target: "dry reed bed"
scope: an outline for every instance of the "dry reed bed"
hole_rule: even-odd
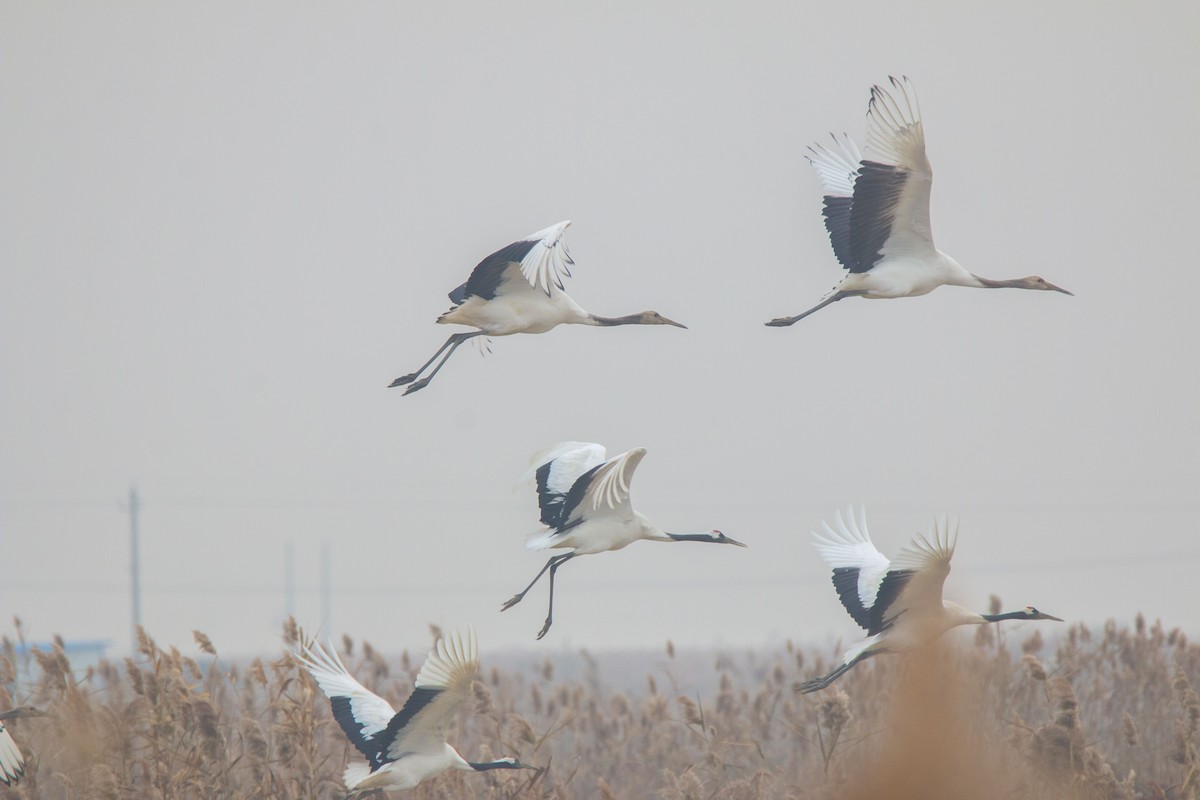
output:
[[[407,794],[415,798],[660,798],[667,800],[790,798],[1200,798],[1200,649],[1179,632],[1146,625],[1140,616],[1132,628],[1109,623],[1101,631],[1074,624],[1049,650],[1038,627],[1017,648],[999,640],[994,626],[979,629],[972,644],[942,644],[917,654],[879,658],[861,665],[824,692],[803,696],[792,691],[795,680],[828,670],[835,655],[793,649],[716,658],[716,690],[708,695],[679,693],[671,687],[671,669],[653,669],[639,692],[609,689],[593,661],[578,680],[557,680],[551,660],[534,670],[488,669],[475,687],[475,713],[462,713],[449,740],[473,761],[510,754],[546,768],[538,773],[444,773]],[[17,699],[53,711],[55,719],[19,721],[12,728],[32,762],[25,780],[0,795],[21,798],[341,798],[340,772],[351,753],[320,692],[284,651],[272,662],[227,663],[199,631],[190,656],[140,635],[139,656],[72,675],[60,647],[34,655],[39,676],[33,685],[21,684]],[[360,680],[399,707],[409,692],[424,652],[387,660],[367,643],[342,642],[348,665]],[[0,709],[11,705],[16,650],[6,637],[0,659]],[[283,635],[292,648],[300,634],[290,622]]]

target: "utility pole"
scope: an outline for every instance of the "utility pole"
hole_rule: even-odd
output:
[[[137,634],[137,627],[142,624],[142,614],[140,568],[140,545],[139,524],[140,502],[136,487],[131,485],[128,504],[130,523],[132,618],[132,648],[136,651],[138,639]]]
[[[332,593],[331,586],[331,549],[328,542],[323,542],[321,552],[321,573],[320,577],[321,609],[322,626],[328,631],[332,632],[331,621],[331,597]]]
[[[294,543],[288,540],[285,544],[284,583],[285,604],[284,613],[285,619],[295,616],[296,608],[295,563]]]

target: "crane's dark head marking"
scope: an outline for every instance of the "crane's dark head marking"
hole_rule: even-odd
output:
[[[695,541],[713,543],[730,544],[741,547],[747,547],[747,545],[728,537],[719,530],[714,530],[709,533],[703,534],[666,534],[669,538],[675,541]]]
[[[729,544],[744,548],[749,546],[741,542],[733,539],[727,536],[719,530],[715,530],[712,532],[713,536],[713,540],[717,543]]]
[[[1026,618],[1033,620],[1040,620],[1063,621],[1064,620],[1042,612],[1032,606],[1027,606],[1022,612]]]

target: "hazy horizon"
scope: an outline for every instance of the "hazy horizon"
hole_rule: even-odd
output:
[[[1142,613],[1200,636],[1197,333],[1190,234],[1200,213],[1195,5],[1046,4],[865,6],[490,3],[321,6],[269,2],[195,7],[45,3],[0,6],[0,226],[3,454],[0,461],[0,634],[17,614],[33,638],[105,638],[121,653],[130,642],[127,493],[140,492],[144,623],[157,642],[187,651],[198,628],[226,655],[275,651],[284,610],[284,550],[294,546],[300,624],[393,650],[426,646],[428,625],[474,625],[487,651],[737,646],[857,639],[808,533],[849,503],[866,505],[873,540],[889,556],[945,511],[962,524],[947,597],[984,610],[991,595],[1089,625]],[[944,288],[919,299],[838,303],[786,330],[762,323],[813,306],[841,275],[821,222],[821,185],[804,158],[807,145],[844,130],[863,145],[869,88],[896,73],[914,80],[936,177],[931,212],[937,245],[974,272],[994,279],[1038,274],[1076,294]],[[569,438],[649,451],[632,487],[634,506],[669,531],[722,529],[749,549],[648,543],[573,561],[558,574],[554,629],[535,643],[547,607],[544,584],[503,615],[499,605],[530,580],[549,555],[522,547],[538,516],[532,488],[512,489],[534,452]],[[564,218],[575,267],[566,289],[587,310],[613,316],[652,308],[690,327],[584,328],[494,339],[490,356],[463,346],[429,388],[406,398],[386,384],[424,362],[456,327],[434,325],[452,290],[487,253]],[[321,619],[320,564],[323,545],[331,549],[332,619]]]

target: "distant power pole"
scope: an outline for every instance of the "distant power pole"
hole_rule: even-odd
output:
[[[320,579],[321,609],[322,626],[332,635],[331,616],[332,595],[331,584],[331,549],[329,543],[322,543],[321,557],[321,574]]]
[[[141,584],[140,579],[140,547],[139,524],[140,503],[138,494],[135,486],[131,486],[129,495],[128,508],[130,523],[132,617],[132,647],[136,652],[137,644],[137,627],[142,624]]]
[[[288,540],[285,544],[284,582],[285,606],[284,612],[285,618],[294,617],[296,612],[295,562],[294,543]]]

